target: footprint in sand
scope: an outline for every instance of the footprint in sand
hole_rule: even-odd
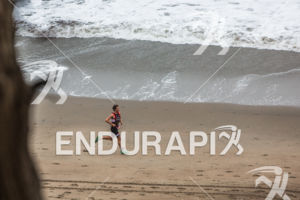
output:
[[[88,165],[81,165],[81,167],[88,167]]]
[[[55,162],[51,164],[55,165],[59,165],[61,164],[57,162]]]
[[[64,198],[64,194],[60,194],[62,195],[58,195],[57,198]]]

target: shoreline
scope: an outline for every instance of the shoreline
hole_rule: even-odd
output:
[[[186,103],[178,101],[158,100],[144,100],[124,99],[111,99],[117,104],[119,103],[117,102],[139,103],[155,103],[160,104],[160,103],[164,104],[193,105],[198,106],[196,105],[209,106],[225,107],[227,106],[233,109],[242,109],[243,107],[247,109],[251,109],[259,111],[260,110],[269,113],[276,112],[280,113],[281,111],[290,113],[300,114],[300,106],[280,105],[249,105],[232,103],[212,102],[188,102]],[[113,105],[114,103],[110,101],[110,100],[106,98],[96,97],[76,96],[68,95],[68,97],[65,103],[67,102],[69,98],[73,100],[72,101],[76,99],[80,100],[95,101],[99,100],[100,101],[107,101],[111,103]],[[46,98],[45,99],[52,102],[54,104],[59,98],[59,96],[55,94],[47,94]]]

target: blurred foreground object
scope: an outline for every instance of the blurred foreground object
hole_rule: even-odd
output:
[[[29,128],[29,111],[31,99],[36,85],[32,88],[27,86],[24,81],[20,68],[17,63],[14,45],[14,24],[12,16],[12,12],[14,8],[13,3],[8,0],[1,0],[0,3],[0,84],[0,200],[38,200],[42,199],[38,175],[29,152],[28,144]]]

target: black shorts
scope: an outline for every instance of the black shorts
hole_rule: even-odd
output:
[[[111,132],[114,133],[118,138],[119,134],[120,136],[118,128],[114,126],[111,126]]]

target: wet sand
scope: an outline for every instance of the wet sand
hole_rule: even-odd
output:
[[[32,107],[33,120],[31,144],[33,154],[39,167],[44,192],[46,199],[173,199],[265,199],[270,189],[264,184],[255,189],[255,179],[259,177],[246,174],[250,170],[264,166],[280,166],[289,176],[286,192],[291,199],[300,199],[300,162],[300,109],[291,107],[244,106],[229,104],[189,104],[165,102],[116,101],[120,105],[124,124],[123,130],[130,136],[127,141],[129,148],[133,146],[133,132],[151,130],[160,132],[162,136],[161,148],[164,153],[172,131],[179,131],[187,152],[189,149],[189,131],[203,131],[208,134],[218,126],[230,124],[235,125],[242,130],[240,142],[244,149],[243,155],[237,156],[234,146],[224,157],[219,155],[228,142],[225,138],[217,141],[216,155],[209,155],[209,145],[197,149],[195,155],[181,155],[177,152],[173,152],[168,156],[164,155],[156,156],[153,149],[149,148],[149,155],[143,156],[140,151],[136,156],[123,156],[118,151],[114,154],[107,156],[90,155],[83,150],[81,156],[55,156],[55,136],[57,131],[82,131],[88,139],[89,131],[108,131],[109,127],[104,121],[106,116],[111,113],[112,103],[107,100],[69,97],[64,105],[56,105],[56,97],[50,97],[43,101],[40,105]],[[270,174],[263,174],[273,181],[274,177]],[[111,142],[105,141],[105,147],[110,148]],[[66,149],[75,147],[69,144]],[[71,137],[73,145],[75,137]]]

